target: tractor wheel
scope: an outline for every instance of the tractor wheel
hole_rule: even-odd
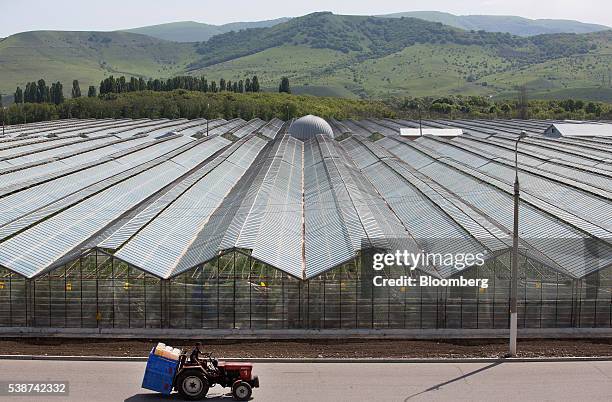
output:
[[[176,380],[176,386],[179,393],[183,398],[190,400],[199,400],[204,399],[209,389],[209,384],[207,379],[201,371],[195,370],[187,370],[181,373],[180,373]]]
[[[249,400],[252,394],[252,388],[248,382],[240,381],[235,383],[232,387],[232,394],[235,399],[241,401],[245,401]]]

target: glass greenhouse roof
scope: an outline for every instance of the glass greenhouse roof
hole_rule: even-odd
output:
[[[93,248],[104,249],[124,261],[161,278],[170,278],[211,260],[224,251],[236,248],[250,251],[252,257],[299,279],[311,279],[358,256],[361,250],[372,248],[447,251],[458,244],[467,252],[486,251],[491,257],[508,251],[511,246],[514,143],[522,129],[529,135],[519,144],[520,213],[521,247],[529,256],[566,275],[577,279],[612,265],[612,144],[595,138],[549,138],[543,134],[553,121],[483,120],[423,120],[424,129],[461,129],[465,134],[455,137],[424,137],[413,140],[399,136],[402,128],[419,128],[419,121],[382,119],[327,121],[328,133],[297,137],[288,134],[289,121],[252,119],[210,120],[203,120],[135,119],[65,120],[8,126],[0,140],[0,266],[27,277],[36,277]],[[443,266],[428,266],[423,269],[438,277],[448,277],[456,273]]]

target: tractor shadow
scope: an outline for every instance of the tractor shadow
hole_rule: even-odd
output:
[[[153,393],[143,393],[141,394],[137,394],[128,398],[123,401],[128,402],[145,402],[168,401],[184,401],[177,392],[167,396],[165,395]],[[211,393],[205,397],[202,401],[211,402],[217,401],[221,402],[234,401],[234,399],[230,393]],[[251,397],[251,401],[255,398]]]

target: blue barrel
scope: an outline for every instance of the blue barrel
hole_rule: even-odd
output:
[[[178,361],[168,359],[154,354],[155,348],[153,348],[149,355],[145,372],[142,384],[142,388],[152,390],[168,396],[172,391],[174,377],[178,366]]]

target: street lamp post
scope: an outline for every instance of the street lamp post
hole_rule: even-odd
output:
[[[516,356],[517,348],[517,302],[518,280],[519,239],[519,199],[520,194],[518,174],[518,145],[521,139],[526,138],[526,132],[522,130],[515,143],[515,170],[514,193],[514,210],[513,241],[511,263],[511,281],[510,304],[510,330],[509,355],[512,357]]]
[[[419,104],[418,103],[419,120],[419,134],[422,138],[422,116],[421,105]]]
[[[209,134],[209,116],[210,118],[209,111],[209,103],[207,103],[207,107],[206,126],[206,134],[207,138]]]

